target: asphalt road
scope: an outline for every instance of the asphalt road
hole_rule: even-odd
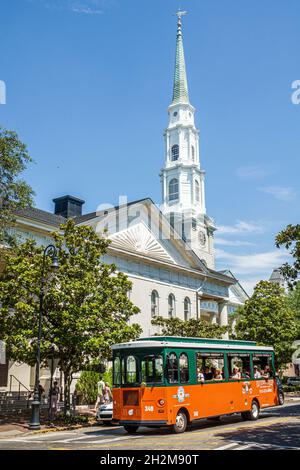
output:
[[[193,424],[186,433],[178,435],[173,434],[167,429],[154,429],[142,428],[134,435],[128,435],[122,427],[100,425],[90,428],[84,428],[72,431],[54,432],[43,434],[27,434],[20,437],[0,439],[0,450],[6,449],[79,450],[175,450],[262,450],[271,449],[300,450],[300,403],[268,409],[262,412],[258,421],[252,422],[245,422],[237,415],[222,417],[219,422],[208,420],[201,420]]]

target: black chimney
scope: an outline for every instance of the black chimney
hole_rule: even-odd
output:
[[[77,217],[82,215],[82,206],[85,202],[85,201],[75,197],[68,195],[65,196],[53,199],[54,205],[55,203],[55,208],[54,213],[57,215],[64,216],[62,217],[68,218]]]

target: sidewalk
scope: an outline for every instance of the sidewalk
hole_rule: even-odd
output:
[[[58,424],[52,423],[50,425],[47,416],[41,416],[41,429],[36,431],[29,430],[30,414],[21,416],[16,419],[14,416],[4,417],[0,417],[0,440],[9,437],[19,437],[31,433],[41,433],[74,429],[91,426],[95,424],[92,419],[96,415],[90,410],[77,410],[76,414],[81,415],[88,415],[91,419],[91,423],[79,424]]]

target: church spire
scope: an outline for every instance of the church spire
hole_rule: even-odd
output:
[[[187,79],[184,52],[182,32],[182,16],[186,15],[187,12],[179,10],[176,14],[178,16],[177,33],[176,55],[175,64],[173,95],[172,105],[182,103],[189,103],[189,99]]]

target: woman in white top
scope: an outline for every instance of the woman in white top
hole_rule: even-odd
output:
[[[234,367],[232,371],[231,379],[241,379],[241,374],[238,367]]]

